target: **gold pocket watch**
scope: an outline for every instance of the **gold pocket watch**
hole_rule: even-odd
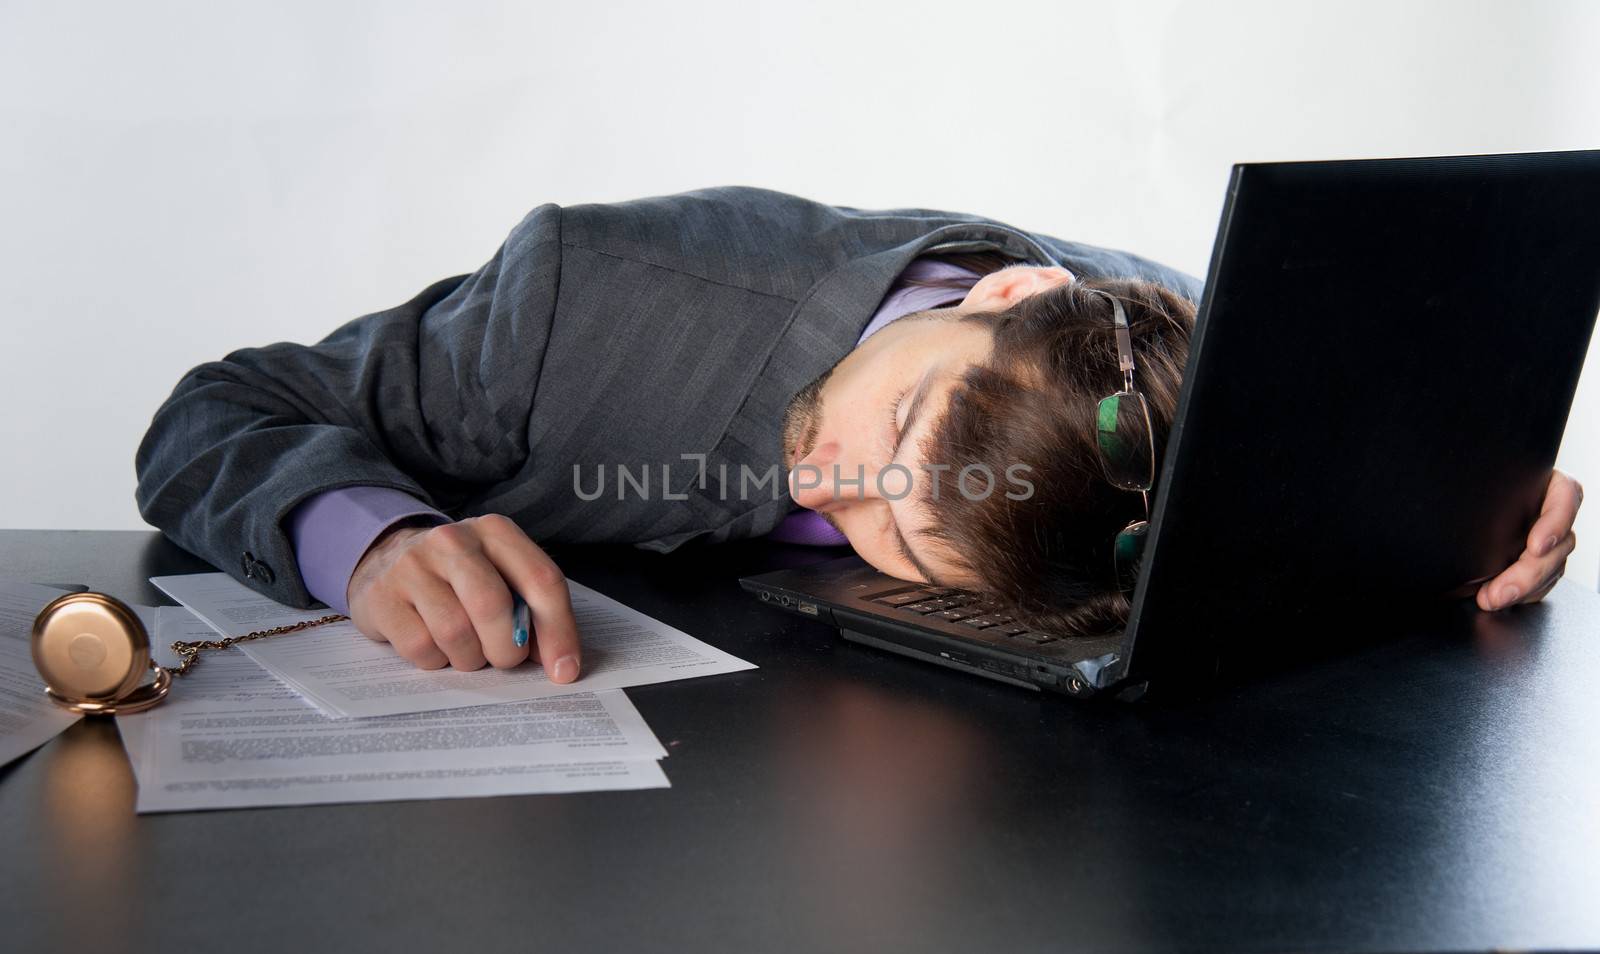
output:
[[[202,650],[222,649],[244,641],[280,634],[349,618],[336,615],[218,640],[174,642],[172,648],[182,662],[171,668],[158,665],[151,657],[149,635],[139,616],[121,600],[99,592],[68,593],[51,601],[36,615],[31,632],[31,647],[34,664],[46,683],[45,693],[58,705],[81,714],[127,714],[150,708],[168,695],[173,677],[187,673]],[[145,682],[146,672],[154,672],[153,678]]]

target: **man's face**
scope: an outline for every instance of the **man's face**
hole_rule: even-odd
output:
[[[784,416],[783,447],[790,473],[790,493],[797,503],[820,513],[846,537],[859,556],[881,571],[900,578],[970,588],[978,583],[921,534],[930,516],[922,502],[932,488],[930,472],[921,445],[943,415],[951,394],[966,370],[988,358],[994,336],[986,324],[958,320],[965,313],[1002,310],[1021,297],[1073,279],[1065,269],[1017,266],[984,276],[959,305],[906,316],[876,332],[792,400]],[[940,474],[939,493],[953,492],[953,474]]]

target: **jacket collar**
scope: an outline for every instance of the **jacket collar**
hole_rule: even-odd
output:
[[[797,390],[853,348],[877,303],[881,301],[901,272],[919,255],[937,252],[996,251],[1029,264],[1054,265],[1057,259],[1026,233],[992,223],[971,222],[941,226],[903,244],[848,261],[821,277],[798,303],[778,346],[783,349],[815,347],[816,338],[825,339],[829,345],[820,349],[830,356],[814,374],[795,385]]]

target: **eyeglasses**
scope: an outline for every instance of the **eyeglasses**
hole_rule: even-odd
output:
[[[1137,579],[1139,561],[1149,526],[1149,493],[1153,486],[1155,463],[1153,430],[1146,400],[1133,386],[1134,361],[1129,325],[1121,302],[1116,296],[1098,289],[1092,290],[1111,301],[1114,313],[1115,335],[1123,389],[1099,400],[1097,405],[1096,435],[1100,461],[1106,479],[1118,488],[1139,493],[1144,503],[1145,519],[1130,521],[1115,537],[1113,551],[1114,568],[1119,588],[1131,592]]]

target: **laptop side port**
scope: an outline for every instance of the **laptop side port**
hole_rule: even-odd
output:
[[[782,592],[763,588],[757,595],[762,602],[809,618],[832,623],[832,611],[826,606]]]

